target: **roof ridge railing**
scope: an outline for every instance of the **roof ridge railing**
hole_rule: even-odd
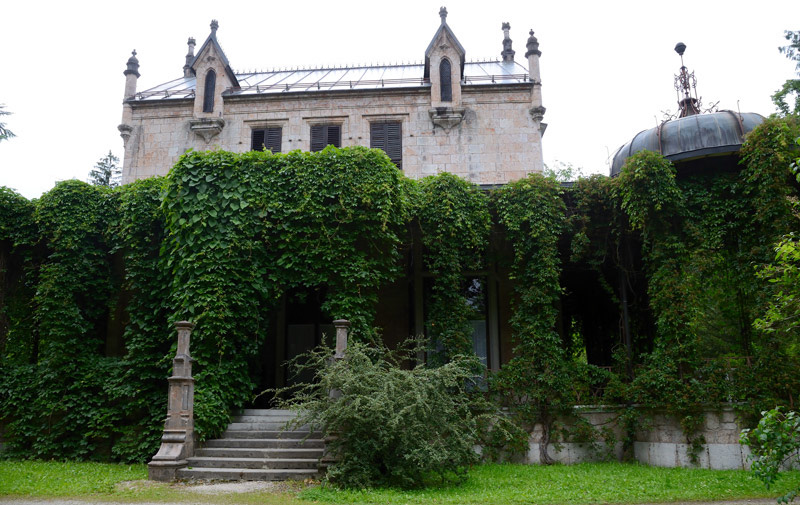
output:
[[[282,92],[298,91],[344,88],[352,89],[362,87],[392,87],[393,85],[412,84],[423,86],[430,84],[430,79],[422,77],[405,78],[352,80],[327,81],[303,81],[294,83],[278,82],[266,85],[260,84],[245,86],[235,90],[236,94],[251,92],[259,94],[278,90]],[[465,76],[462,83],[467,85],[479,83],[503,83],[508,81],[529,82],[529,74],[525,73],[518,74],[497,74],[478,76]],[[195,89],[177,90],[146,91],[135,94],[136,99],[141,100],[160,97],[165,98],[187,98],[194,97]],[[232,90],[229,88],[225,93],[230,95]]]

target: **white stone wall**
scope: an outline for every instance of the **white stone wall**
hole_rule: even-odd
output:
[[[542,170],[541,138],[538,123],[530,116],[532,84],[526,83],[513,85],[475,85],[461,87],[461,106],[466,109],[463,122],[448,130],[434,126],[429,114],[431,103],[431,86],[398,90],[318,92],[225,97],[221,108],[215,103],[215,118],[221,111],[225,124],[222,131],[207,142],[189,129],[189,121],[198,116],[194,99],[132,102],[129,123],[133,132],[126,143],[123,171],[123,182],[167,173],[182,153],[189,149],[201,150],[216,149],[243,152],[250,149],[250,133],[253,128],[268,126],[282,126],[282,151],[309,150],[311,124],[342,124],[342,146],[369,145],[370,121],[398,121],[402,122],[403,170],[409,177],[417,178],[449,171],[477,184],[503,184]],[[224,72],[217,71],[217,83],[224,81]]]
[[[685,436],[678,420],[666,415],[654,415],[637,430],[633,456],[636,461],[653,466],[670,467],[697,467],[715,469],[750,469],[750,448],[739,444],[739,434],[743,428],[732,408],[727,408],[717,412],[706,412],[704,426],[700,433],[704,436],[706,441],[698,455],[696,466],[690,460]],[[603,445],[600,451],[594,451],[586,444],[565,440],[548,446],[548,454],[556,461],[566,464],[600,460],[609,452]],[[613,430],[618,441],[610,452],[616,459],[621,459],[623,455],[621,427],[616,424],[616,412],[612,409],[579,409],[579,414],[596,428],[609,427]],[[539,428],[531,434],[526,462],[532,464],[540,464],[539,443],[541,432]]]

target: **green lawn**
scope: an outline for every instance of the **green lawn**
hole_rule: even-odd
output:
[[[420,490],[407,491],[392,489],[361,491],[342,491],[300,484],[284,485],[273,491],[261,491],[239,494],[202,495],[192,491],[192,486],[146,482],[146,465],[119,465],[94,463],[24,462],[0,461],[0,497],[76,498],[125,502],[148,501],[170,501],[236,504],[240,503],[298,505],[314,501],[335,503],[472,504],[516,503],[563,504],[627,503],[718,500],[775,497],[791,487],[800,485],[800,471],[785,473],[775,488],[768,492],[748,472],[653,468],[639,465],[610,463],[561,466],[484,465],[473,468],[466,483],[460,486],[436,486]]]
[[[478,504],[501,503],[572,504],[664,502],[679,501],[701,501],[773,497],[783,493],[791,486],[800,485],[800,472],[791,472],[784,475],[773,490],[767,492],[762,484],[747,472],[673,468],[657,468],[634,464],[603,463],[566,466],[484,465],[472,470],[468,480],[464,485],[409,491],[394,490],[338,491],[312,487],[299,494],[302,498],[322,501],[344,503],[397,503]]]

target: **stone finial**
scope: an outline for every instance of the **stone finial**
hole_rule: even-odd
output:
[[[139,62],[136,57],[137,51],[134,49],[131,56],[127,62],[127,69],[123,72],[125,76],[131,75],[135,75],[137,78],[141,76],[138,71],[139,67]]]
[[[503,50],[501,54],[503,62],[513,62],[515,53],[512,48],[512,41],[509,34],[510,28],[510,23],[504,22],[502,25],[502,29],[504,33],[503,46]]]
[[[440,19],[441,17],[441,22],[442,24],[446,24],[446,18],[448,14],[447,10],[445,6],[442,6],[439,11]]]
[[[211,32],[211,34],[212,36],[216,36],[216,32],[219,26],[219,24],[217,20],[215,19],[211,21],[210,26],[212,34]]]
[[[194,53],[196,42],[194,38],[190,37],[187,42],[188,47],[188,51],[185,60],[185,64],[183,68],[184,72],[184,77],[188,78],[192,76],[191,65],[194,59]]]
[[[534,54],[541,57],[541,52],[538,48],[539,46],[537,38],[534,35],[534,31],[531,29],[529,33],[530,35],[526,45],[527,49],[528,49],[525,56],[528,57]]]

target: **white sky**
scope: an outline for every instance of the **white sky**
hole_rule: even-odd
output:
[[[13,115],[0,118],[18,137],[0,143],[0,185],[12,187],[28,198],[38,197],[58,180],[73,178],[86,180],[93,164],[110,150],[121,158],[124,150],[117,129],[121,117],[125,62],[135,47],[140,63],[139,91],[181,76],[188,36],[194,36],[200,46],[208,35],[210,19],[219,19],[218,38],[235,71],[276,67],[420,61],[439,23],[438,8],[444,3],[449,10],[448,23],[466,50],[468,60],[499,58],[502,38],[501,22],[509,21],[517,60],[523,63],[528,30],[533,27],[540,44],[544,102],[548,127],[544,140],[545,163],[552,165],[557,160],[583,168],[586,173],[608,173],[607,157],[639,131],[655,126],[665,110],[676,111],[673,77],[681,63],[673,48],[679,40],[687,44],[685,62],[698,78],[698,92],[706,105],[719,100],[719,108],[769,114],[775,111],[768,97],[795,73],[792,63],[776,50],[784,44],[783,29],[800,29],[800,1],[708,1],[678,2],[622,1],[562,2],[444,0],[358,1],[149,1],[17,1],[7,1],[2,10],[2,47],[0,57],[0,100]]]

